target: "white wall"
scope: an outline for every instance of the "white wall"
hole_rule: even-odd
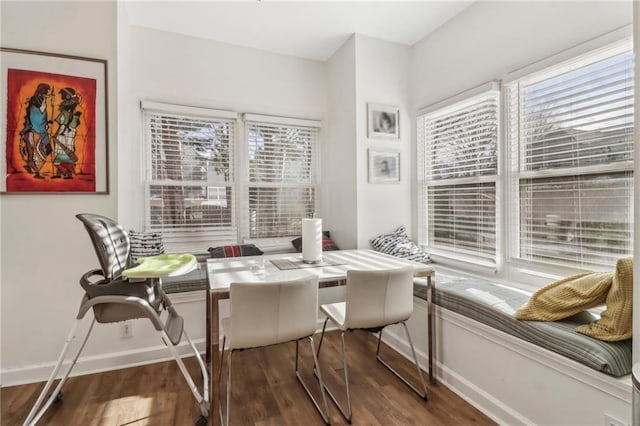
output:
[[[328,104],[329,126],[323,158],[323,213],[325,229],[331,229],[332,235],[341,248],[370,248],[369,239],[382,233],[391,231],[404,224],[411,231],[411,178],[413,167],[411,156],[411,126],[407,78],[409,51],[408,47],[355,34],[328,60],[327,69],[329,93]],[[400,111],[400,139],[369,139],[367,132],[367,103],[397,106]],[[370,148],[400,151],[400,184],[373,184],[368,182],[368,152]]]
[[[482,84],[500,78],[506,74],[632,22],[632,5],[631,1],[571,2],[487,2],[476,2],[413,47],[410,66],[411,94],[411,104],[415,110]]]
[[[488,82],[502,79],[511,73],[631,24],[632,20],[632,2],[545,2],[527,1],[523,2],[476,2],[413,47],[410,60],[409,73],[411,84],[411,104],[414,112],[422,108],[454,96]],[[508,214],[506,205],[497,215],[498,236],[497,241],[498,253],[505,251],[506,218]],[[527,280],[537,285],[544,284],[549,278],[515,275],[515,268],[501,268],[499,277],[518,281]],[[413,206],[417,206],[417,191],[413,191]],[[568,271],[561,269],[552,272],[561,276]],[[503,191],[497,195],[506,199],[507,194]],[[488,274],[494,274],[493,268],[483,271]]]
[[[230,110],[326,120],[326,80],[324,64],[225,44],[130,26],[125,11],[114,3],[2,2],[2,46],[33,49],[108,59],[109,63],[109,93],[111,181],[112,194],[98,196],[76,195],[2,196],[2,352],[2,370],[3,384],[42,379],[47,375],[61,348],[83,293],[78,283],[80,275],[98,264],[86,232],[73,216],[81,211],[94,212],[115,218],[127,228],[142,229],[144,215],[139,103],[141,99]],[[148,322],[138,321],[134,323],[134,339],[122,339],[117,325],[97,326],[84,352],[77,372],[114,367],[163,355],[157,346],[159,341]],[[188,298],[179,304],[192,338],[199,340],[204,337],[204,301]],[[29,16],[34,28],[50,28],[50,23],[73,21],[74,26],[62,26],[46,33],[24,32],[23,16]],[[126,183],[116,192],[118,181]]]
[[[476,2],[413,47],[409,65],[411,106],[414,111],[490,81],[499,79],[511,72],[631,23],[632,19],[632,2]],[[483,372],[495,370],[482,368],[472,375],[468,370],[485,363],[472,361],[498,359],[511,362],[507,355],[495,355],[502,348],[487,338],[473,344],[474,354],[459,355],[470,345],[472,335],[463,336],[452,328],[442,328],[443,346],[440,350],[441,369],[464,378],[464,386],[479,390],[486,394],[486,403],[479,402],[479,407],[489,414],[491,405],[504,405],[518,411],[533,423],[543,424],[555,418],[562,423],[567,413],[588,419],[580,424],[604,424],[604,414],[608,412],[625,421],[630,418],[630,404],[626,403],[602,407],[607,397],[599,396],[593,400],[571,401],[572,407],[554,417],[554,412],[535,412],[531,403],[514,392],[509,394],[511,383],[507,383],[504,376],[490,375],[483,379]],[[565,389],[568,395],[580,394],[584,390],[575,384],[567,385],[566,376],[544,373],[545,376],[531,377],[550,387]],[[507,376],[509,380],[522,376],[515,372]]]
[[[134,26],[128,26],[119,32],[120,41],[128,45],[119,52],[127,62],[122,66],[123,84],[119,100],[121,120],[128,125],[121,127],[121,140],[125,141],[119,159],[119,178],[128,185],[119,193],[119,220],[128,229],[144,229],[143,145],[141,127],[140,100],[147,100],[216,109],[314,119],[326,122],[326,84],[323,63],[290,57],[238,46]],[[185,318],[185,323],[191,339],[204,339],[204,298],[181,304],[177,309]],[[129,350],[141,350],[155,343],[146,335],[141,339],[138,332]]]
[[[356,118],[355,122],[357,139],[356,163],[357,177],[357,236],[358,248],[370,248],[369,239],[382,233],[392,231],[401,225],[405,225],[411,234],[411,178],[414,167],[414,159],[410,156],[412,123],[409,102],[408,69],[409,47],[356,34]],[[399,107],[400,139],[375,139],[367,136],[367,103],[371,103],[395,106]],[[368,152],[370,148],[400,151],[400,182],[396,184],[374,184],[368,182]]]
[[[358,209],[356,193],[357,178],[356,125],[356,90],[355,37],[351,36],[326,63],[326,70],[328,91],[327,104],[328,126],[323,143],[322,180],[322,207],[323,229],[331,231],[331,236],[340,248],[355,248],[357,244],[357,223]]]
[[[80,275],[98,264],[86,231],[74,215],[83,212],[93,212],[115,217],[118,182],[116,159],[118,145],[116,95],[117,82],[116,27],[116,2],[89,3],[45,2],[38,3],[1,1],[1,46],[106,59],[108,62],[108,92],[110,180],[111,193],[107,195],[1,195],[2,212],[0,226],[0,278],[2,285],[1,333],[2,337],[2,372],[54,360],[60,350],[79,305],[83,293],[78,283]],[[87,349],[87,353],[98,353],[107,348],[102,342],[109,340],[109,330],[99,330]]]
[[[121,97],[120,102],[127,107],[130,123],[126,140],[128,148],[128,158],[120,157],[120,177],[130,185],[128,193],[122,196],[121,222],[132,228],[143,229],[144,220],[142,174],[139,100],[148,100],[200,107],[322,120],[326,120],[326,86],[323,63],[280,55],[243,47],[139,27],[132,27],[130,31],[130,62],[127,70],[130,75],[130,91]]]

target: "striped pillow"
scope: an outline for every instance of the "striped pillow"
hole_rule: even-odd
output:
[[[231,257],[252,256],[261,255],[265,253],[253,244],[245,244],[243,245],[231,245],[215,247],[211,247],[208,249],[211,258],[224,258]]]
[[[383,253],[423,263],[431,263],[430,256],[422,250],[412,241],[408,238],[405,226],[401,226],[392,233],[383,234],[371,239],[370,242],[374,249]]]
[[[165,253],[162,238],[162,234],[158,232],[140,232],[132,230],[128,232],[130,241],[130,260],[132,264],[137,263],[139,258],[153,256]]]

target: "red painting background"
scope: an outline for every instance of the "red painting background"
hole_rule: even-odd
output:
[[[89,78],[9,68],[7,82],[7,107],[6,162],[6,192],[95,192],[96,184],[95,168],[96,154],[96,80]],[[34,94],[36,87],[41,83],[47,83],[55,95],[53,111],[49,98],[47,102],[48,121],[52,121],[50,134],[54,133],[58,126],[55,120],[59,112],[60,96],[59,91],[66,87],[74,88],[81,97],[81,103],[75,108],[82,113],[75,140],[76,152],[79,158],[75,168],[77,174],[71,179],[51,179],[54,173],[51,154],[40,172],[44,179],[35,179],[32,174],[25,170],[24,163],[19,151],[20,132],[24,127],[25,115],[29,98]]]

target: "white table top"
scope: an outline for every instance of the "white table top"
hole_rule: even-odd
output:
[[[272,263],[271,260],[287,260],[300,264],[303,256],[299,253],[295,253],[216,259],[207,259],[207,272],[209,279],[210,290],[214,292],[228,292],[231,282],[266,282],[290,280],[312,274],[318,276],[320,282],[334,281],[346,278],[347,270],[369,270],[397,268],[410,265],[414,267],[417,275],[425,276],[430,275],[433,271],[428,265],[399,258],[384,254],[371,250],[361,249],[357,250],[343,250],[323,252],[323,262],[318,266],[282,270]]]

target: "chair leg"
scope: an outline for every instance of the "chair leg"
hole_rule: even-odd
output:
[[[227,409],[226,416],[226,426],[230,426],[230,404],[231,390],[232,368],[232,358],[233,350],[229,350],[228,367],[227,390],[227,398],[226,405]]]
[[[188,335],[186,331],[187,330],[183,330],[183,334],[187,340],[197,360],[201,370],[201,374],[203,379],[203,394],[201,400],[198,401],[200,405],[202,415],[206,418],[209,414],[210,405],[209,402],[209,378],[208,369],[202,358],[195,345]]]
[[[320,351],[321,348],[327,324],[328,320],[329,322],[329,317],[326,317],[324,322],[321,334],[320,340],[318,344],[317,352],[316,353],[317,357],[319,357]]]
[[[346,348],[344,336],[345,332],[341,331],[342,346],[343,366],[347,405],[346,411],[339,402],[333,393],[325,383],[324,387],[331,398],[343,416],[349,424],[351,424],[352,414],[352,408],[351,404],[350,395],[348,375],[348,371],[346,359]]]
[[[77,318],[72,325],[70,332],[66,340],[56,365],[33,407],[32,408],[23,425],[28,426],[35,425],[58,396],[71,371],[75,365],[80,354],[84,348],[86,343],[95,323],[95,317],[92,321],[85,335],[81,344],[73,358],[71,363],[63,375],[58,384],[43,407],[38,411],[43,401],[55,379],[63,363],[70,346],[75,337],[78,326],[82,318]]]
[[[221,383],[223,363],[225,350],[224,351],[226,340],[226,336],[223,336],[223,341],[221,349],[220,363],[218,377],[218,384],[220,384]],[[220,421],[220,425],[224,425],[222,406],[220,399],[221,394],[218,391],[218,402]]]
[[[296,350],[295,369],[296,377],[303,387],[311,400],[327,425],[330,424],[328,412],[329,414],[324,384],[319,366],[318,360],[315,349],[314,341],[312,336],[309,336],[310,344],[314,362],[314,371],[318,378],[320,390],[323,399],[324,411],[320,408],[318,403],[310,391],[307,385],[304,381],[299,373],[298,364],[299,344],[299,340],[296,340]]]
[[[162,339],[169,348],[183,375],[186,381],[194,396],[200,405],[203,416],[206,417],[208,416],[208,402],[206,402],[204,397],[200,395],[198,389],[185,366],[177,351],[175,347],[172,343],[166,331],[164,329],[160,331]],[[198,359],[200,357],[198,353],[197,355]]]
[[[410,346],[413,358],[423,390],[421,391],[419,390],[381,358],[380,353],[380,348],[382,333],[384,329],[380,330],[377,348],[376,356],[378,361],[382,364],[400,379],[415,392],[426,401],[428,401],[427,390],[421,370],[418,361],[408,328],[405,321],[401,322],[404,327]]]

